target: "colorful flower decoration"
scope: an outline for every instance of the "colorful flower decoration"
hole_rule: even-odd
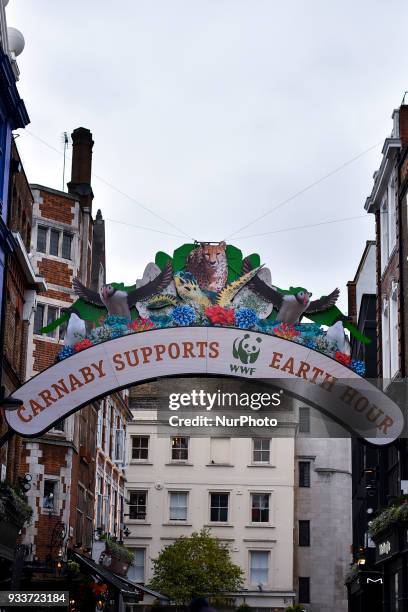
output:
[[[237,327],[244,329],[248,329],[252,327],[257,323],[258,319],[257,315],[256,315],[255,311],[249,308],[243,308],[235,311],[235,323]]]
[[[172,319],[175,324],[181,326],[187,326],[192,324],[196,319],[196,314],[195,310],[191,306],[185,305],[180,305],[182,306],[177,306],[173,308],[172,315]]]
[[[108,326],[111,327],[121,326],[125,326],[129,323],[129,319],[126,317],[121,316],[117,315],[111,315],[107,316],[104,323]]]
[[[295,325],[295,329],[300,332],[301,336],[304,338],[312,338],[323,335],[324,331],[321,326],[314,323],[300,323]]]
[[[69,357],[75,353],[75,351],[73,347],[69,346],[64,346],[62,350],[59,353],[57,357],[60,361]]]
[[[134,320],[127,324],[127,329],[128,329],[134,332],[138,332],[147,331],[154,328],[155,326],[153,322],[153,321],[148,318],[140,318]]]
[[[172,322],[172,317],[168,315],[150,315],[150,320],[156,328],[163,328],[171,326]]]
[[[279,337],[284,339],[291,340],[300,335],[300,333],[295,327],[295,326],[284,323],[280,323],[279,326],[275,327],[274,330],[274,334]]]
[[[87,338],[84,339],[76,343],[73,348],[74,348],[75,352],[78,352],[93,346],[93,344],[91,340]]]
[[[341,363],[346,366],[350,366],[352,360],[350,356],[342,352],[338,351],[336,351],[335,355],[335,359]]]
[[[359,375],[364,377],[366,369],[364,361],[353,359],[350,366],[352,370],[358,374]]]
[[[212,324],[217,325],[231,325],[231,326],[235,324],[235,313],[233,309],[224,308],[218,305],[208,306],[204,311],[206,316]]]

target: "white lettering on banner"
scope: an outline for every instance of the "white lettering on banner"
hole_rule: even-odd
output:
[[[245,344],[237,341],[244,336],[242,329],[228,328],[184,327],[186,328],[153,330],[125,336],[90,347],[54,365],[31,379],[13,393],[12,397],[23,401],[23,405],[15,411],[5,411],[8,424],[15,432],[25,437],[36,436],[50,429],[54,423],[91,402],[116,390],[158,377],[197,375],[235,376],[241,379],[279,380],[279,386],[333,417],[347,428],[377,444],[389,443],[401,433],[404,423],[400,408],[376,387],[340,363],[323,354],[282,338],[255,333],[257,351],[249,354]],[[233,361],[244,363],[256,363],[256,367],[241,367],[235,370],[231,365]]]

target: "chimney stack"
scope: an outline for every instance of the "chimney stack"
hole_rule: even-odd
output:
[[[78,198],[82,207],[91,209],[92,205],[93,195],[91,184],[92,156],[92,150],[94,142],[90,130],[80,127],[73,131],[71,135],[73,146],[71,180],[68,184],[68,192]]]

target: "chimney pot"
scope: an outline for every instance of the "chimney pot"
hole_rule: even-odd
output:
[[[74,130],[71,135],[73,147],[72,161],[71,180],[68,184],[68,189],[69,193],[78,196],[82,205],[90,207],[92,204],[93,194],[91,186],[92,158],[92,151],[94,143],[90,130],[83,127],[79,127]]]

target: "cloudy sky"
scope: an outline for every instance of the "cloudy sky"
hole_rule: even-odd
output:
[[[405,40],[408,6],[405,0],[315,1],[237,0],[120,0],[69,0],[10,0],[7,9],[8,25],[22,30],[27,46],[18,61],[21,72],[19,89],[30,114],[31,126],[17,138],[29,181],[62,189],[62,134],[82,125],[92,130],[94,138],[94,204],[106,217],[108,280],[133,283],[158,249],[170,252],[187,239],[217,241],[226,238],[246,253],[257,252],[271,269],[273,281],[280,287],[304,285],[316,295],[341,287],[345,306],[346,282],[353,277],[366,241],[373,237],[373,221],[364,211],[364,202],[372,187],[372,175],[380,160],[381,143],[392,129],[391,114],[408,88],[407,61],[400,41]],[[370,148],[363,156],[274,211],[279,204]],[[289,231],[277,231],[358,216],[354,220]],[[132,224],[179,236],[172,236],[136,228]]]

